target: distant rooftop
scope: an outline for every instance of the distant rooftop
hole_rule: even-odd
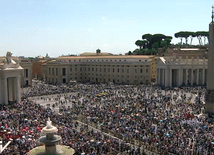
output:
[[[113,55],[113,54],[105,52],[100,53],[92,52],[85,52],[79,55],[82,56],[106,56]]]

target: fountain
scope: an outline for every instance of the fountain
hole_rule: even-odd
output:
[[[60,145],[61,141],[61,136],[53,134],[55,133],[59,130],[54,126],[52,124],[52,120],[51,122],[49,117],[45,127],[43,128],[41,132],[43,136],[40,137],[39,140],[42,144],[45,144],[45,146],[43,146],[37,147],[32,150],[27,154],[30,155],[70,155],[74,154],[74,150],[68,146]]]
[[[59,144],[60,144],[61,140],[61,137],[58,135],[53,135],[59,130],[54,126],[52,124],[52,120],[51,122],[49,117],[48,119],[47,124],[42,130],[42,133],[46,135],[45,136],[41,136],[39,139],[39,141],[44,144],[45,144],[45,150],[46,154],[62,154],[62,151],[61,153],[59,149],[58,151],[56,145]]]

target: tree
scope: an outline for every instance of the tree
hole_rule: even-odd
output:
[[[196,36],[195,32],[189,32],[190,39],[191,41],[190,40],[190,45],[192,45],[192,41],[195,36],[196,38]]]
[[[154,45],[157,41],[158,45],[159,48],[161,44],[161,42],[162,40],[166,38],[166,36],[162,34],[154,34],[152,38]]]
[[[144,44],[148,42],[145,40],[138,40],[134,43],[141,48],[140,49],[143,47],[142,46],[146,45]]]
[[[128,55],[132,55],[132,52],[130,51],[129,50]]]
[[[102,50],[98,49],[96,51],[97,54],[101,53],[101,51]]]
[[[195,32],[195,34],[199,42],[199,45],[202,45],[202,41],[203,31],[199,31]]]
[[[142,39],[147,40],[147,45],[148,49],[151,49],[152,45],[152,38],[153,38],[152,34],[148,34],[150,33],[142,35]]]
[[[181,37],[182,35],[185,39],[187,45],[188,42],[188,39],[190,35],[189,31],[181,31]]]
[[[156,51],[159,47],[159,43],[157,42],[156,42],[152,45],[152,49],[153,47]]]
[[[180,38],[181,42],[180,42],[182,45],[182,41],[183,37],[182,32],[178,32],[173,35],[177,38]]]

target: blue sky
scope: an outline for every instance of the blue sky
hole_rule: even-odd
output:
[[[8,51],[12,52],[14,56],[45,56],[47,52],[51,57],[56,57],[63,54],[79,54],[83,52],[95,52],[98,47],[103,52],[108,52],[116,54],[124,54],[137,48],[134,41],[141,39],[143,34],[150,33],[161,33],[166,35],[173,36],[172,44],[180,41],[174,37],[174,33],[181,31],[208,31],[211,18],[211,6],[214,5],[214,1],[208,0],[133,0],[12,0],[2,1],[0,5],[0,55],[3,56]],[[194,45],[198,43],[197,37],[193,41]]]

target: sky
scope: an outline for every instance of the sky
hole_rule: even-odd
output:
[[[172,43],[177,44],[180,40],[174,37],[174,33],[181,31],[208,31],[211,20],[212,5],[214,5],[214,1],[208,0],[5,0],[1,0],[0,5],[0,56],[5,56],[7,51],[12,52],[14,56],[23,56],[28,57],[45,56],[47,52],[50,57],[57,57],[63,55],[73,54],[78,55],[84,52],[94,52],[99,48],[102,52],[106,52],[116,54],[124,54],[129,51],[132,51],[138,47],[134,44],[136,40],[141,40],[143,34],[150,33],[150,34],[161,33],[168,36],[173,36]],[[193,44],[198,44],[197,38],[193,38]]]

